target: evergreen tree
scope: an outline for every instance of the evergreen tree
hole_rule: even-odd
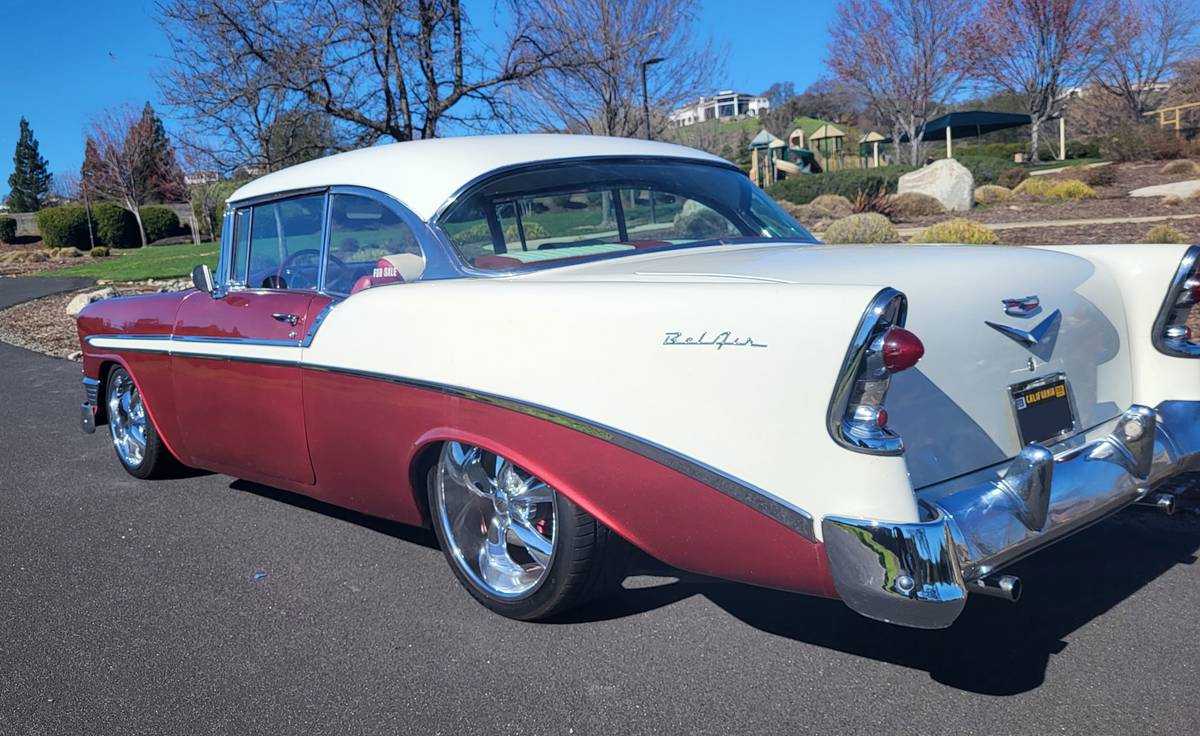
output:
[[[175,150],[167,135],[163,124],[150,103],[146,101],[138,127],[149,135],[150,139],[151,152],[137,169],[134,174],[140,182],[139,189],[148,192],[151,198],[161,202],[178,201],[183,195],[182,172],[177,162]]]
[[[39,146],[27,121],[23,116],[20,121],[20,132],[13,159],[14,163],[14,171],[7,181],[11,190],[8,196],[8,205],[13,210],[21,212],[31,212],[39,210],[45,206],[50,189],[51,179],[47,161],[39,154]]]

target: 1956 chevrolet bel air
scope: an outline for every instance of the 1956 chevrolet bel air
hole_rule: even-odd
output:
[[[1200,338],[1193,333],[1200,294],[1200,248],[1167,245],[1074,247],[822,246],[729,163],[702,152],[659,143],[577,136],[514,136],[406,142],[333,156],[263,176],[233,193],[224,216],[219,267],[197,267],[192,291],[95,302],[78,317],[84,360],[83,428],[107,424],[120,463],[139,479],[165,475],[178,463],[246,478],[403,523],[433,526],[454,574],[478,601],[505,616],[540,620],[582,603],[619,581],[625,543],[686,571],[839,599],[864,616],[933,629],[953,623],[971,592],[1016,597],[1020,585],[1003,567],[1134,502],[1154,501],[1164,480],[1200,468]]]

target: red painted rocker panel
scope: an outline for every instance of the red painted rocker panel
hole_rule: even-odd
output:
[[[764,586],[830,596],[835,596],[822,546],[705,484],[647,458],[593,436],[515,411],[422,388],[306,368],[302,375],[310,450],[318,485],[307,491],[329,502],[408,523],[426,522],[408,473],[418,453],[432,441],[458,439],[503,454],[552,485],[631,542],[666,563],[690,571]]]

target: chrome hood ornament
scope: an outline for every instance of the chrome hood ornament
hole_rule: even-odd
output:
[[[1017,317],[1027,317],[1032,316],[1040,310],[1040,299],[1036,294],[1024,297],[1003,299],[1002,302],[1005,308],[1005,313],[1010,316]]]
[[[1026,348],[1035,355],[1045,361],[1049,361],[1057,339],[1062,318],[1061,310],[1056,310],[1031,330],[1027,331],[1006,325],[985,321],[987,325]]]

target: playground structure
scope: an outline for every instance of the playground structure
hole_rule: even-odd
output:
[[[1143,116],[1152,116],[1157,115],[1159,127],[1165,129],[1173,129],[1178,133],[1183,130],[1182,121],[1182,112],[1192,110],[1200,110],[1200,102],[1192,102],[1154,110],[1143,114]]]
[[[750,177],[757,185],[765,187],[789,175],[799,175],[807,173],[819,173],[823,170],[811,151],[803,147],[804,135],[798,128],[789,135],[790,145],[763,128],[750,142],[751,154],[751,164]]]

